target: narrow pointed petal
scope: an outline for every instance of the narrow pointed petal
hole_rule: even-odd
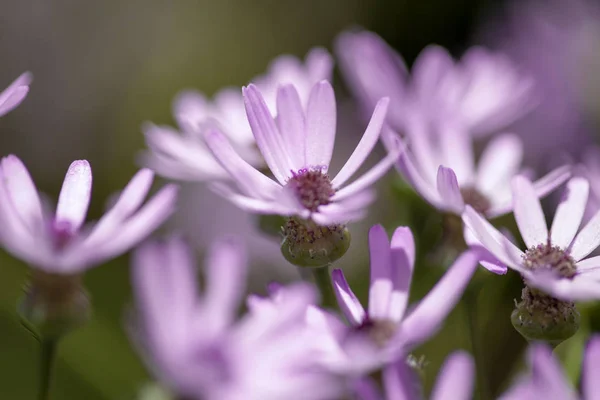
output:
[[[1,164],[7,196],[9,196],[15,211],[23,222],[31,232],[41,229],[43,224],[42,209],[38,193],[29,173],[20,159],[13,155],[9,155],[1,160]]]
[[[398,227],[393,234],[391,242],[391,277],[393,284],[393,289],[391,294],[388,315],[389,319],[395,322],[400,322],[405,312],[409,297],[409,293],[415,261],[415,245],[413,236],[409,227]]]
[[[496,188],[510,182],[511,178],[519,171],[523,157],[523,145],[521,140],[516,134],[503,134],[494,137],[486,147],[481,156],[479,164],[476,186],[484,193],[493,193]]]
[[[442,132],[440,132],[440,146],[443,152],[443,162],[441,159],[439,164],[444,164],[453,170],[460,185],[473,185],[475,180],[475,172],[474,151],[472,137],[470,133],[454,124],[445,124]]]
[[[247,271],[247,257],[243,244],[232,236],[215,242],[209,250],[206,263],[206,275],[207,283],[206,288],[205,305],[210,323],[205,327],[215,333],[220,332],[228,327],[234,319],[244,293]]]
[[[289,155],[294,165],[294,169],[297,170],[307,166],[305,155],[306,135],[304,113],[300,98],[297,91],[293,85],[286,85],[279,88],[277,96],[277,120],[281,134],[283,138]]]
[[[404,178],[422,197],[434,207],[439,210],[445,210],[445,206],[435,186],[429,184],[421,175],[417,169],[412,156],[406,149],[399,156],[397,167]]]
[[[251,84],[243,89],[244,101],[248,119],[258,146],[267,164],[278,181],[283,185],[289,179],[292,170],[294,166],[286,148],[284,141],[262,96],[255,85]]]
[[[75,160],[70,166],[66,174],[59,197],[56,212],[55,223],[68,223],[71,231],[77,231],[81,226],[85,220],[91,196],[92,182],[92,175],[91,168],[87,160]]]
[[[446,49],[440,46],[434,45],[428,45],[418,56],[412,68],[413,74],[412,84],[415,91],[424,98],[429,99],[440,90],[440,86],[446,78],[454,69],[454,61]]]
[[[455,400],[468,400],[472,398],[473,392],[475,370],[475,366],[472,358],[467,353],[458,351],[449,356],[442,367],[440,371],[431,395],[431,400],[442,400],[447,399],[449,395]]]
[[[600,244],[600,211],[598,211],[588,222],[577,235],[571,244],[570,251],[571,256],[577,261],[581,260],[597,248]]]
[[[464,290],[469,282],[478,264],[478,260],[475,253],[467,251],[459,257],[435,286],[420,302],[408,316],[404,320],[401,325],[400,336],[407,346],[415,346],[427,340],[436,333],[443,321],[461,298]]]
[[[419,391],[418,384],[415,382],[419,379],[415,371],[408,366],[405,361],[402,359],[385,367],[383,371],[383,382],[386,396],[385,400],[411,400],[419,397]]]
[[[287,199],[282,195],[270,200],[265,200],[248,197],[238,193],[225,184],[215,182],[209,186],[211,190],[220,195],[240,208],[249,212],[261,214],[277,214],[285,216],[298,215],[304,218],[308,217],[310,212],[304,208],[299,204],[295,206],[286,201]],[[278,197],[281,201],[277,201]]]
[[[528,248],[541,244],[547,243],[548,237],[548,231],[543,211],[538,196],[535,191],[531,182],[522,176],[516,176],[512,181],[514,212],[515,218],[523,239]]]
[[[453,170],[440,165],[438,169],[437,180],[437,188],[440,195],[450,210],[460,215],[464,209],[465,204],[458,184],[457,178]]]
[[[522,270],[517,262],[522,256],[523,252],[518,249],[484,218],[475,211],[471,206],[467,205],[465,211],[462,215],[462,219],[464,223],[478,241],[495,257],[502,263],[516,270]]]
[[[320,167],[328,170],[332,155],[335,140],[336,130],[336,104],[334,92],[329,82],[325,81],[321,81],[313,86],[308,102],[306,116],[306,142],[304,147],[306,164],[307,167]]]
[[[538,393],[546,395],[557,399],[574,400],[578,397],[568,383],[565,378],[564,372],[561,367],[557,359],[553,356],[551,348],[544,344],[535,343],[531,345],[528,350],[527,358],[530,366],[532,375],[531,379],[533,383],[538,389]]]
[[[382,395],[379,390],[378,385],[370,378],[360,378],[355,382],[353,384],[353,392],[357,397],[358,400],[382,400]]]
[[[588,341],[584,354],[582,384],[583,397],[587,400],[600,400],[600,336],[596,333]]]
[[[385,120],[389,102],[389,98],[382,98],[377,104],[370,121],[361,139],[356,148],[345,164],[332,181],[333,188],[339,188],[359,169],[374,147],[380,135],[383,124]]]
[[[600,280],[594,280],[591,272],[576,275],[573,279],[565,279],[549,271],[532,272],[528,271],[522,274],[527,281],[529,286],[536,288],[546,293],[555,298],[565,301],[588,301],[600,299]]]
[[[32,80],[32,73],[26,72],[21,75],[3,91],[0,94],[0,116],[2,116],[14,109],[24,100],[29,90],[29,85]]]
[[[275,194],[281,190],[281,186],[257,170],[241,158],[233,148],[225,136],[217,130],[212,129],[207,131],[205,135],[206,144],[213,153],[215,157],[233,178],[244,193],[248,195],[259,199],[272,198]]]
[[[600,268],[600,256],[596,256],[588,258],[579,261],[576,263],[577,271],[583,273],[587,272],[586,271]]]
[[[360,325],[365,320],[366,316],[364,309],[357,298],[352,291],[347,282],[342,271],[339,269],[334,269],[332,272],[332,282],[338,302],[338,304],[344,315],[350,323],[356,326]]]
[[[385,229],[380,225],[374,225],[369,232],[370,275],[369,303],[368,312],[370,318],[377,319],[386,319],[388,315],[391,294],[393,286],[391,272],[392,274],[392,259],[389,240]]]
[[[584,214],[588,197],[589,187],[588,181],[583,178],[578,177],[570,179],[556,212],[551,229],[551,243],[565,249],[570,245],[578,230]]]
[[[555,189],[570,178],[571,174],[571,166],[563,166],[558,168],[557,168],[534,182],[533,183],[534,188],[536,193],[539,198],[543,197]]]

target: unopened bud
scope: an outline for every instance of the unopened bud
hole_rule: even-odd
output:
[[[572,336],[578,331],[580,323],[580,315],[573,302],[565,302],[549,296],[535,289],[526,286],[522,292],[522,301],[516,305],[516,309],[512,312],[511,319],[512,323],[516,330],[526,339],[530,341],[543,341],[555,347]]]
[[[87,291],[83,288],[81,275],[68,275],[48,273],[34,270],[26,286],[24,295],[18,307],[18,311],[24,325],[40,339],[56,339],[83,325],[89,320],[91,313],[90,300]]]
[[[300,267],[321,267],[329,265],[344,255],[350,246],[351,237],[349,232],[345,225],[320,226],[309,220],[302,220],[292,217],[286,223],[283,230],[285,237],[281,246],[282,253],[289,262]]]

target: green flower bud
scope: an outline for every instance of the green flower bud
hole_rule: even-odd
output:
[[[26,286],[24,295],[18,307],[18,311],[23,324],[41,340],[54,340],[85,324],[91,317],[91,305],[87,291],[83,288],[81,275],[70,275],[52,274],[34,270],[31,275],[30,280]]]
[[[283,230],[285,237],[281,246],[281,250],[284,257],[291,263],[300,267],[308,267],[315,268],[329,265],[344,255],[350,246],[351,237],[349,232],[345,225],[320,226],[309,220],[302,220],[292,217],[286,223]]]
[[[526,286],[522,292],[522,301],[516,305],[516,307],[511,316],[511,321],[516,330],[528,341],[543,341],[548,343],[554,347],[571,337],[578,331],[580,324],[580,315],[573,302],[567,302],[556,299],[545,294],[535,289],[530,288]]]

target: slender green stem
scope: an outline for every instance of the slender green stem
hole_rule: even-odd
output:
[[[337,310],[337,302],[332,283],[330,272],[330,265],[328,265],[323,267],[311,269],[313,276],[315,282],[321,294],[322,302],[322,307]]]
[[[52,375],[54,360],[56,354],[57,342],[55,339],[42,339],[40,345],[41,343],[40,372],[40,380],[39,385],[38,400],[49,400],[49,392]]]
[[[485,358],[484,358],[479,335],[479,326],[477,314],[477,303],[479,291],[479,286],[466,289],[465,298],[466,303],[469,328],[469,333],[472,346],[472,352],[475,360],[478,398],[481,400],[487,400],[492,399],[486,373]]]

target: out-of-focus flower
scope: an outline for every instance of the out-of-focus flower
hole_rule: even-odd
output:
[[[10,155],[0,161],[0,239],[2,244],[10,253],[37,268],[48,273],[63,274],[74,274],[127,251],[161,225],[174,210],[177,191],[176,185],[168,185],[142,206],[153,180],[153,172],[145,169],[139,171],[124,189],[113,206],[93,225],[83,226],[89,204],[92,186],[92,175],[89,163],[84,160],[74,161],[67,171],[54,214],[44,208],[36,188],[25,166],[16,156]]]
[[[439,122],[454,121],[462,125],[471,133],[479,135],[495,131],[508,125],[528,112],[536,104],[532,97],[532,80],[520,74],[505,56],[479,47],[470,48],[457,63],[443,47],[429,46],[421,52],[412,69],[412,77],[408,76],[407,68],[401,57],[373,32],[343,32],[336,41],[336,52],[341,61],[340,66],[362,106],[370,111],[378,99],[385,96],[390,97],[391,103],[387,121],[396,131],[405,131],[410,120],[419,119]]]
[[[505,133],[492,138],[475,166],[475,150],[472,136],[461,129],[447,122],[439,132],[429,130],[421,124],[411,126],[410,145],[412,151],[403,151],[396,166],[408,182],[422,197],[438,210],[461,215],[467,204],[490,219],[512,211],[512,194],[510,184],[512,178],[520,171],[523,158],[523,150],[521,141],[516,135]],[[570,177],[570,167],[564,166],[556,169],[534,183],[536,195],[542,197],[549,193]]]
[[[224,133],[244,160],[257,167],[264,167],[264,161],[257,148],[246,114],[242,93],[239,88],[225,88],[217,93],[212,100],[206,98],[202,93],[188,90],[181,93],[175,99],[173,112],[181,131],[165,126],[146,124],[143,128],[149,150],[142,155],[142,162],[159,174],[172,179],[198,181],[228,177],[227,173],[214,158],[203,142],[201,132],[209,127],[216,127]],[[260,88],[271,115],[277,115],[276,100],[277,89],[280,85],[295,84],[302,106],[306,107],[310,91],[314,84],[322,80],[331,78],[333,63],[330,54],[323,49],[317,48],[309,52],[304,63],[292,56],[286,55],[278,57],[270,65],[267,73],[251,80]]]
[[[307,307],[316,301],[313,287],[303,284],[297,284],[282,288],[272,298],[248,297],[248,313],[236,322],[236,312],[244,293],[246,269],[245,252],[235,239],[220,240],[211,247],[205,267],[206,285],[202,296],[196,284],[196,273],[191,256],[182,241],[174,239],[164,244],[147,244],[136,253],[132,272],[133,286],[139,313],[132,327],[133,340],[137,343],[149,367],[161,381],[177,394],[186,398],[208,400],[277,399],[331,399],[340,393],[341,388],[334,377],[320,370],[314,363],[311,349],[313,345],[303,333],[303,316]]]
[[[516,384],[500,397],[501,400],[533,400],[537,399],[560,400],[592,400],[597,399],[600,392],[600,335],[594,335],[588,342],[584,354],[581,390],[581,398],[570,383],[568,378],[564,373],[558,360],[553,356],[551,347],[540,343],[530,345],[527,354],[528,365],[531,370],[531,374],[521,376]]]
[[[590,300],[600,298],[600,257],[585,258],[600,245],[600,211],[577,233],[583,217],[588,196],[589,184],[584,178],[576,177],[569,181],[561,202],[557,208],[552,227],[548,230],[545,219],[535,188],[529,180],[522,176],[516,176],[512,182],[515,219],[527,248],[524,253],[505,237],[471,207],[467,206],[462,220],[473,234],[500,262],[522,274],[527,285],[541,290],[552,297],[566,301]]]
[[[373,197],[369,187],[391,167],[400,153],[400,146],[395,138],[389,154],[368,172],[347,186],[342,187],[360,167],[378,141],[387,108],[388,99],[383,99],[377,104],[371,120],[361,140],[353,153],[335,177],[331,180],[328,174],[336,133],[336,105],[333,89],[327,81],[321,81],[313,86],[305,113],[297,91],[292,84],[279,87],[277,99],[278,117],[273,118],[258,88],[252,84],[243,89],[248,118],[258,146],[276,181],[267,177],[244,161],[235,151],[225,136],[217,130],[209,130],[206,134],[206,141],[216,158],[230,174],[239,188],[240,192],[223,183],[215,184],[215,189],[225,197],[243,209],[260,214],[279,214],[285,216],[297,216],[303,219],[310,219],[320,225],[331,225],[361,218]]]
[[[584,153],[582,159],[582,163],[579,167],[579,173],[588,180],[590,187],[590,199],[589,197],[586,213],[586,217],[591,217],[594,213],[600,209],[600,148],[596,147],[589,147]]]
[[[420,386],[418,378],[407,362],[402,360],[388,366],[383,371],[384,396],[382,395],[372,380],[368,378],[359,380],[356,385],[356,393],[359,400],[385,400],[422,398],[419,392]],[[472,398],[475,370],[472,358],[466,353],[458,351],[454,353],[447,358],[439,373],[430,398],[432,400],[444,400],[450,398],[456,400],[467,400]]]
[[[3,116],[18,106],[25,98],[29,90],[29,85],[32,80],[32,74],[28,72],[25,72],[9,85],[5,90],[0,93],[0,116]]]
[[[390,244],[383,226],[375,225],[369,231],[369,243],[371,263],[371,277],[368,310],[364,309],[350,288],[341,270],[333,270],[332,277],[339,305],[349,324],[349,328],[334,316],[314,307],[307,310],[308,327],[320,335],[321,351],[321,362],[335,372],[351,375],[360,375],[402,358],[414,347],[427,340],[436,333],[445,318],[459,300],[477,266],[478,258],[474,252],[468,251],[462,254],[438,283],[414,308],[410,313],[406,313],[415,255],[414,241],[410,230],[405,227],[396,228]]]

